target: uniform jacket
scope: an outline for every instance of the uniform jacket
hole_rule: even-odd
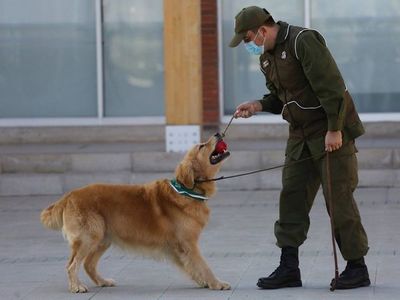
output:
[[[289,134],[289,139],[286,153],[296,159],[299,158],[306,143],[313,155],[324,151],[324,138],[327,130],[335,131],[341,130],[343,134],[343,143],[354,139],[364,133],[364,129],[347,88],[336,64],[326,45],[324,38],[317,31],[290,25],[281,21],[274,49],[266,52],[260,56],[260,67],[265,76],[267,87],[270,91],[261,101],[263,111],[279,114],[290,123]]]

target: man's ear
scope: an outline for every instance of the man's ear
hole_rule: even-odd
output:
[[[177,181],[184,185],[185,187],[190,189],[194,187],[194,175],[193,164],[190,162],[181,162],[178,166],[175,171],[175,174]]]
[[[260,32],[261,33],[265,36],[268,30],[268,28],[264,25],[263,25],[258,29]]]

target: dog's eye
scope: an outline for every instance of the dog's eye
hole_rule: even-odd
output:
[[[199,146],[199,150],[200,150],[206,145],[204,144],[200,144]]]

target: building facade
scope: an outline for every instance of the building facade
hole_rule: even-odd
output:
[[[320,0],[184,0],[0,0],[0,127],[37,126],[162,124],[187,124],[212,125],[227,122],[238,104],[244,101],[258,99],[268,92],[258,65],[258,59],[247,54],[242,46],[232,49],[227,46],[233,33],[234,17],[241,8],[251,5],[263,6],[278,20],[284,20],[291,24],[314,28],[323,34],[337,62],[363,120],[368,121],[400,121],[400,0],[342,0],[338,1]],[[279,116],[261,114],[245,122],[252,123],[275,123],[283,122]],[[182,114],[191,116],[185,119]]]

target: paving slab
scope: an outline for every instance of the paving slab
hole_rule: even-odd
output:
[[[107,288],[96,287],[81,269],[81,280],[90,287],[87,294],[69,294],[67,287],[65,267],[69,255],[66,243],[60,233],[42,228],[39,219],[40,211],[59,196],[11,197],[0,197],[0,299],[161,299],[165,300],[188,299],[210,300],[229,299],[371,299],[397,299],[400,292],[400,230],[400,188],[359,188],[355,195],[369,239],[370,250],[366,258],[372,283],[370,287],[351,290],[329,292],[329,283],[334,273],[329,221],[320,191],[317,196],[311,214],[311,225],[307,241],[300,248],[300,266],[302,273],[303,287],[277,290],[259,290],[255,285],[259,277],[268,275],[278,266],[280,251],[275,245],[273,225],[278,215],[279,190],[245,191],[221,191],[207,203],[212,209],[210,221],[201,238],[200,247],[204,256],[218,278],[232,283],[232,291],[215,291],[199,288],[184,274],[168,263],[155,261],[114,248],[105,253],[99,265],[99,271],[106,277],[115,278],[117,287]],[[339,255],[339,269],[343,270],[345,263]]]

